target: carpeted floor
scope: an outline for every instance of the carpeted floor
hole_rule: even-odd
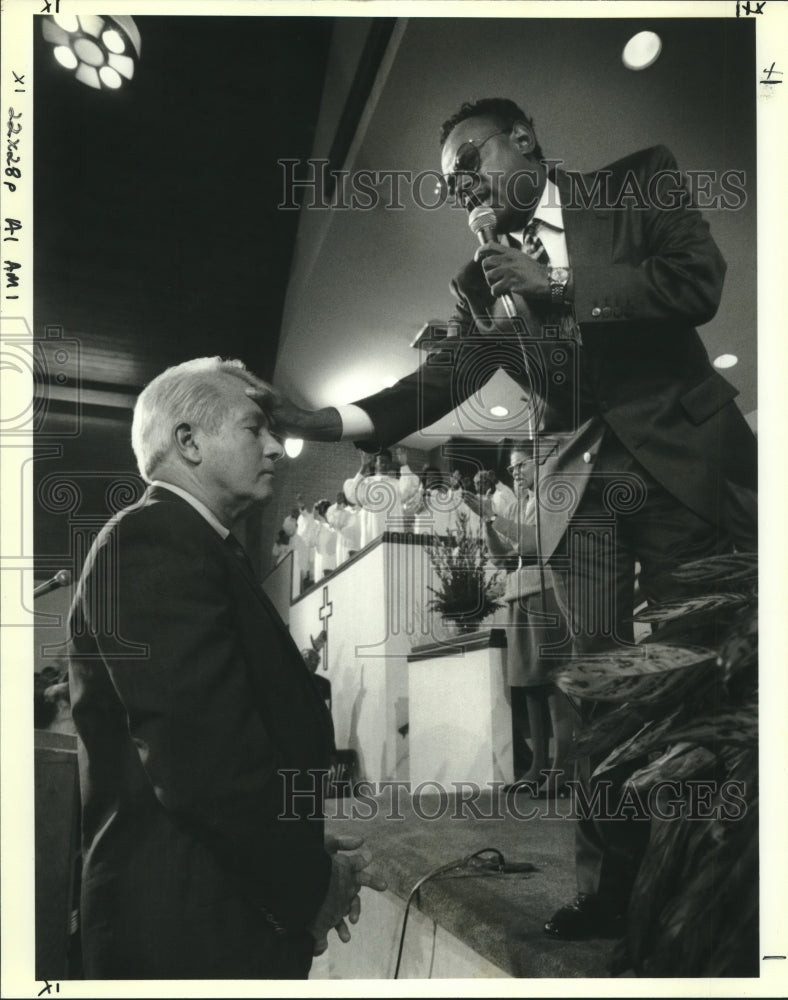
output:
[[[435,868],[485,848],[496,848],[507,862],[531,862],[535,871],[509,874],[476,873],[471,877],[444,877],[426,884],[420,891],[419,909],[506,973],[519,978],[564,977],[597,977],[609,975],[605,966],[614,942],[603,939],[563,943],[545,937],[542,928],[547,917],[576,894],[574,870],[574,826],[569,799],[550,802],[535,800],[523,792],[507,797],[487,791],[468,801],[452,796],[426,795],[414,801],[403,791],[389,790],[379,797],[329,800],[329,832],[362,836],[374,858],[372,868],[386,876],[390,890],[404,900],[418,880]]]

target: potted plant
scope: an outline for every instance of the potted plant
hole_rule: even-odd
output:
[[[469,530],[470,517],[466,512],[457,514],[457,529],[454,536],[444,537],[434,536],[428,550],[437,578],[437,586],[426,587],[433,596],[427,602],[428,610],[439,613],[445,623],[451,623],[458,632],[473,632],[482,620],[503,606],[499,598],[502,593],[501,573],[489,569],[484,543]]]

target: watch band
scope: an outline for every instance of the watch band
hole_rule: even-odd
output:
[[[550,289],[551,302],[556,305],[561,305],[565,304],[565,297],[566,289],[570,276],[570,270],[568,267],[548,265],[548,278]]]

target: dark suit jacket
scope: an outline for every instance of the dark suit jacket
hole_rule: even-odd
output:
[[[150,488],[140,502],[117,515],[101,532],[87,558],[70,616],[72,711],[79,739],[83,850],[82,928],[87,978],[170,978],[263,977],[277,974],[277,962],[293,940],[308,970],[312,944],[305,930],[327,893],[331,861],[324,851],[320,796],[295,800],[296,819],[277,819],[287,808],[280,769],[293,769],[299,789],[315,787],[306,769],[327,767],[332,742],[331,721],[288,631],[252,575],[203,517],[169,489]],[[287,937],[274,924],[293,931]]]
[[[386,390],[357,402],[373,419],[377,444],[388,445],[448,414],[502,366],[536,399],[540,430],[558,435],[559,450],[570,457],[559,468],[577,472],[579,491],[567,514],[575,509],[591,466],[577,461],[585,449],[582,436],[592,440],[588,422],[607,424],[649,472],[681,502],[712,523],[723,523],[736,537],[735,508],[748,507],[757,481],[755,439],[733,400],[738,392],[712,366],[694,326],[710,321],[718,307],[726,265],[699,212],[683,203],[672,209],[664,207],[677,202],[678,174],[674,158],[663,146],[634,154],[590,175],[553,174],[561,195],[565,231],[574,281],[573,312],[583,346],[568,338],[566,329],[555,329],[549,311],[515,298],[522,323],[514,336],[498,301],[492,297],[479,264],[470,262],[451,284],[458,301],[445,350],[433,353],[417,371]],[[520,356],[524,346],[532,373],[527,376]],[[751,507],[741,513],[745,522]]]

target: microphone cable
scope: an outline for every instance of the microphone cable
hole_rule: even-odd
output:
[[[516,874],[521,875],[537,871],[536,866],[529,862],[506,862],[503,853],[495,848],[484,848],[435,868],[420,878],[411,889],[407,898],[400,937],[396,964],[393,978],[397,979],[399,975],[410,908],[414,898],[423,885],[429,881],[441,877],[447,878],[468,877],[498,877]],[[488,854],[492,854],[495,858],[483,858]]]
[[[534,417],[534,398],[536,394],[524,340],[531,337],[528,326],[523,317],[518,315],[514,299],[511,294],[503,294],[499,298],[516,336],[520,350],[525,378],[530,388],[528,403],[527,432],[531,440],[534,453],[535,539],[535,552],[539,575],[541,614],[546,615],[546,597],[545,568],[543,564],[539,494],[539,468],[540,464],[539,433]],[[482,242],[496,239],[493,233],[496,221],[494,212],[482,204],[476,195],[472,193],[467,198],[469,213],[469,228]],[[516,321],[523,325],[523,336],[519,335],[516,329]]]

